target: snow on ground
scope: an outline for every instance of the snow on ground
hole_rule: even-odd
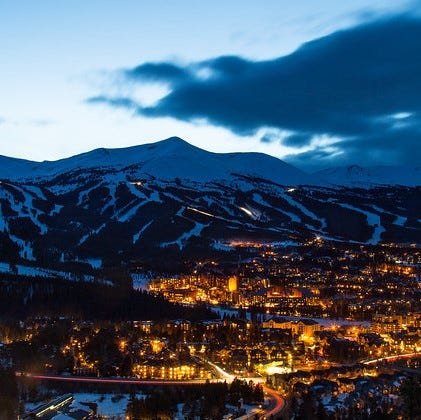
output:
[[[49,216],[53,216],[58,214],[61,210],[64,207],[61,205],[55,204],[54,208],[50,211]]]
[[[81,182],[72,182],[64,185],[62,184],[54,184],[45,189],[47,189],[52,193],[56,195],[64,195],[77,189],[84,186]]]
[[[381,240],[381,234],[386,231],[381,224],[381,219],[379,215],[374,213],[369,212],[348,204],[336,202],[336,204],[344,208],[348,208],[349,209],[363,214],[366,216],[368,225],[373,227],[374,231],[372,236],[365,244],[378,244]]]
[[[78,244],[78,246],[82,245],[89,237],[95,234],[98,234],[106,225],[106,223],[103,223],[103,224],[96,229],[95,229],[91,231],[87,234],[83,236],[80,240]]]
[[[112,286],[113,282],[109,280],[105,279],[100,279],[88,274],[83,274],[82,276],[69,272],[55,270],[46,268],[38,267],[27,266],[19,264],[15,266],[16,270],[16,274],[24,276],[33,277],[57,278],[64,279],[70,281],[97,282],[108,285]],[[0,262],[0,272],[12,272],[9,264],[4,262]],[[91,260],[85,260],[86,262],[93,261],[91,265],[93,264],[97,264],[96,268],[99,268],[102,263],[101,259],[93,259]]]
[[[237,317],[238,317],[239,313],[239,310],[237,309],[227,308],[223,308],[219,306],[215,306],[213,305],[209,307],[213,312],[217,313],[220,317],[222,319],[225,317],[223,316],[232,317],[230,316]]]
[[[231,216],[235,216],[235,214],[232,209],[228,207],[228,206],[221,203],[222,202],[216,202],[215,200],[215,204],[227,214]],[[222,217],[219,218],[222,220],[229,220]],[[235,206],[235,203],[233,202],[230,204],[233,206]]]
[[[391,213],[389,212],[384,209],[379,207],[380,206],[374,205],[370,205],[373,210],[374,210],[380,213],[380,214],[385,213]]]
[[[231,246],[222,242],[218,241],[215,241],[211,244],[212,248],[213,248],[217,250],[226,251],[228,252],[233,250],[235,248]]]
[[[36,260],[33,256],[33,252],[32,248],[31,243],[23,240],[14,235],[10,234],[9,233],[9,238],[14,242],[17,244],[20,249],[19,253],[21,258],[32,261]]]
[[[7,231],[8,229],[8,225],[3,215],[2,210],[2,205],[0,202],[0,231],[3,232]]]
[[[116,195],[117,187],[122,183],[126,182],[126,178],[124,174],[120,173],[116,174],[109,174],[103,175],[103,179],[106,183],[106,186],[109,192],[109,196],[110,198],[101,210],[102,215],[109,207],[115,208],[116,202]]]
[[[0,272],[9,272],[10,268],[10,267],[9,263],[0,262]]]
[[[132,243],[135,244],[138,240],[139,238],[143,233],[153,222],[153,220],[151,220],[151,221],[144,225],[133,237]]]
[[[146,200],[144,201],[139,203],[130,208],[128,211],[122,214],[122,212],[119,212],[120,214],[117,219],[120,222],[126,222],[130,220],[131,218],[135,216],[139,208],[145,205],[150,200]]]
[[[31,267],[27,266],[17,265],[16,268],[17,268],[17,272],[19,275],[35,277],[33,276],[50,277],[52,276],[47,271],[37,267]]]
[[[354,321],[342,319],[317,318],[310,318],[313,320],[317,322],[323,326],[325,328],[331,328],[335,326],[355,326],[370,327],[371,323],[368,321]],[[288,317],[294,320],[298,320],[306,317]]]
[[[389,214],[395,217],[396,218],[393,222],[394,225],[400,226],[404,226],[407,220],[407,217],[401,216],[390,212],[386,210],[375,205],[371,205],[371,206],[373,209],[381,214]]]
[[[100,269],[102,266],[102,259],[100,258],[96,258],[78,259],[77,257],[76,261],[88,264],[93,268],[96,269]]]
[[[114,218],[115,217],[117,217],[118,220],[120,216],[121,215],[123,214],[133,207],[138,200],[136,198],[134,199],[133,199],[128,203],[122,207],[117,211],[116,210]]]
[[[301,319],[310,319],[315,321],[319,323],[322,327],[327,328],[331,328],[337,326],[353,326],[370,327],[371,323],[368,321],[354,321],[342,319],[322,318],[295,316],[283,316],[281,317],[293,321],[298,321]],[[261,314],[266,319],[268,319],[275,315]]]
[[[173,194],[166,192],[162,193],[163,196],[171,199],[180,203],[184,203],[184,200],[181,199]]]
[[[161,200],[159,192],[155,191],[153,191],[151,195],[149,197],[149,201],[153,201],[159,203],[163,203],[163,201]]]
[[[102,182],[100,183],[95,185],[85,190],[79,192],[77,206],[79,206],[83,204],[87,201],[89,200],[89,194],[94,190],[99,188],[103,186],[105,184]]]
[[[246,410],[245,416],[250,416],[250,418],[254,415],[255,417],[253,418],[259,418],[259,414],[261,416],[263,410],[257,406],[256,405],[252,405],[246,404],[243,403],[242,408]]]
[[[25,413],[29,412],[39,407],[39,406],[44,403],[37,401],[39,402],[26,402],[24,403],[24,407]]]
[[[288,216],[291,220],[293,222],[301,223],[301,219],[295,214],[275,207],[270,204],[266,201],[264,200],[260,194],[254,193],[253,196],[253,201],[263,206],[274,209]]]
[[[395,222],[394,220],[393,224],[399,226],[404,226],[407,220],[407,217],[399,216],[400,215],[395,215],[396,217]]]
[[[177,412],[175,416],[175,419],[184,419],[183,411],[182,410],[184,406],[184,403],[181,403],[177,404]]]
[[[10,204],[13,210],[17,212],[20,217],[29,217],[34,225],[38,226],[42,234],[44,234],[48,231],[48,227],[44,224],[39,221],[37,217],[39,216],[41,212],[33,206],[33,199],[34,197],[22,188],[13,185],[13,188],[21,193],[24,197],[24,203],[17,203],[14,199],[10,200]]]
[[[110,417],[119,417],[124,418],[129,398],[129,394],[123,394],[117,397],[115,394],[101,394],[79,393],[74,393],[73,395],[74,399],[70,406],[71,410],[75,410],[79,409],[86,410],[87,406],[81,403],[86,402],[90,402],[98,404],[97,414]],[[138,397],[141,395],[140,393]]]
[[[281,193],[280,196],[292,206],[298,208],[301,212],[307,216],[312,219],[320,222],[322,226],[321,225],[321,230],[324,230],[326,227],[326,221],[324,218],[320,218],[315,214],[302,205],[302,204],[295,200],[289,195],[285,193]],[[299,219],[298,222],[301,222],[301,219]]]
[[[139,200],[133,200],[119,211],[117,219],[120,222],[125,222],[129,220],[136,215],[138,209],[142,207],[148,203],[152,202],[163,203],[157,190],[152,192],[149,197],[142,192],[136,189],[135,186],[130,183],[128,183],[129,188],[133,194],[137,197],[143,200],[135,205],[132,204]]]
[[[282,241],[272,242],[268,244],[272,246],[275,247],[293,247],[298,246],[298,242],[289,240],[285,240],[287,241]]]
[[[33,276],[48,277],[57,277],[64,278],[70,280],[72,277],[71,273],[49,269],[44,268],[27,266],[19,264],[15,266],[17,274],[25,276],[35,277]],[[0,272],[10,272],[10,266],[8,263],[0,262]]]
[[[0,190],[0,198],[3,198],[8,201],[12,210],[17,213],[19,217],[26,217],[30,218],[33,224],[37,226],[40,230],[41,234],[46,233],[48,229],[46,225],[42,223],[38,220],[38,217],[42,212],[33,206],[33,196],[24,189],[12,184],[6,184],[11,187],[20,193],[24,198],[23,202],[16,200],[14,196],[9,191],[5,190]],[[3,220],[3,226],[5,223]]]
[[[132,273],[131,276],[133,284],[133,289],[138,290],[143,290],[148,291],[148,284],[152,279],[153,278],[152,274],[144,273]]]
[[[126,185],[130,192],[135,196],[142,199],[147,199],[148,197],[144,192],[140,190],[131,182],[126,182]]]
[[[25,185],[25,189],[38,197],[40,200],[47,201],[47,199],[41,189],[38,187],[30,185]]]
[[[126,411],[129,399],[129,394],[108,394],[86,393],[73,393],[73,400],[70,404],[61,408],[57,414],[51,419],[60,420],[75,419],[71,414],[79,410],[83,410],[89,413],[90,409],[89,406],[83,403],[93,403],[97,404],[97,414],[106,418],[125,418]],[[25,412],[29,412],[40,406],[41,402],[34,403],[25,403]],[[139,393],[135,396],[139,398],[143,396],[143,393]]]
[[[182,234],[179,238],[174,241],[161,243],[161,248],[165,248],[172,245],[178,245],[179,249],[183,249],[185,245],[191,237],[196,236],[200,236],[201,233],[203,229],[209,226],[209,224],[204,224],[197,222],[196,222],[194,227],[189,231]]]
[[[284,210],[278,209],[278,210],[286,215],[290,218],[292,222],[301,223],[301,218],[300,218],[296,215],[294,213],[288,212]]]
[[[51,418],[51,420],[74,420],[74,417],[71,417],[65,414],[61,413],[58,414]]]

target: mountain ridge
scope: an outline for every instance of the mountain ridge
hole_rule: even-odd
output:
[[[411,167],[400,165],[380,165],[365,167],[357,165],[350,165],[346,166],[334,167],[314,172],[315,176],[323,179],[329,183],[335,185],[341,185],[368,188],[366,187],[385,185],[399,185],[415,187],[421,185],[421,167]]]
[[[200,182],[231,179],[236,174],[263,178],[282,185],[345,186],[367,188],[384,185],[394,185],[417,186],[421,185],[421,167],[413,168],[405,166],[378,166],[365,167],[354,165],[327,168],[310,174],[274,156],[256,152],[242,152],[220,153],[210,152],[195,146],[178,137],[172,137],[156,142],[117,148],[100,148],[54,161],[44,161],[40,162],[0,155],[0,179],[20,181],[55,177],[72,171],[97,169],[102,170],[112,169],[119,171],[132,166],[139,177],[146,176],[170,180],[180,178]]]
[[[287,185],[306,184],[317,181],[303,171],[275,157],[261,153],[252,152],[242,153],[217,153],[209,152],[192,145],[177,137],[171,137],[162,141],[127,147],[110,149],[100,148],[70,157],[54,161],[37,162],[1,156],[0,178],[12,180],[27,180],[31,178],[45,178],[57,176],[64,173],[82,169],[108,169],[112,167],[117,170],[121,170],[130,166],[138,168],[137,173],[165,179],[181,178],[196,181],[212,181],[230,178],[231,174],[237,173],[271,179],[275,182]]]

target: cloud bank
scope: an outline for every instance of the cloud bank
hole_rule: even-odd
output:
[[[236,56],[223,56],[184,65],[166,62],[142,64],[132,69],[126,69],[120,72],[124,83],[131,84],[161,83],[169,88],[168,93],[152,105],[144,106],[133,97],[101,95],[87,99],[88,103],[103,103],[112,107],[128,109],[135,115],[150,117],[170,117],[184,121],[205,121],[209,124],[227,128],[239,136],[252,135],[263,129],[277,130],[288,135],[262,135],[261,142],[281,141],[285,145],[296,148],[297,153],[288,157],[289,162],[315,167],[352,163],[365,164],[419,164],[421,154],[419,145],[421,137],[421,19],[407,15],[401,15],[339,31],[307,43],[291,54],[271,60],[252,61]]]

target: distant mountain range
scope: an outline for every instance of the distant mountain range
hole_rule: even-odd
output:
[[[397,166],[383,166],[361,167],[357,165],[343,167],[336,167],[320,171],[314,174],[319,179],[321,179],[328,183],[345,186],[356,186],[366,188],[370,188],[374,186],[384,185],[421,186],[421,166],[417,167]]]
[[[261,153],[211,153],[196,147],[177,137],[173,137],[156,143],[117,149],[108,149],[102,148],[61,160],[39,162],[0,156],[0,178],[17,181],[47,179],[66,173],[79,170],[110,169],[115,170],[136,169],[137,175],[166,180],[182,179],[198,182],[205,182],[222,180],[226,181],[235,178],[237,174],[266,179],[282,185],[331,185],[369,187],[387,185],[421,186],[421,167],[393,166],[384,166],[362,167],[355,165],[344,167],[335,167],[309,174],[277,158]]]
[[[69,158],[51,162],[34,162],[0,156],[0,254],[5,261],[24,259],[57,261],[86,259],[127,260],[145,256],[153,257],[227,251],[232,240],[256,240],[288,243],[318,236],[340,241],[351,241],[374,244],[383,241],[421,243],[421,168],[355,167],[339,168],[308,174],[276,158],[260,153],[211,153],[197,148],[178,138],[172,138],[156,143],[120,149],[99,149]]]

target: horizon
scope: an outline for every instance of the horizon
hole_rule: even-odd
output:
[[[93,149],[86,150],[73,155],[64,156],[53,160],[33,160],[20,157],[10,156],[0,154],[0,156],[7,159],[28,161],[26,162],[39,164],[48,163],[56,163],[62,161],[71,159],[79,156],[89,154],[101,150],[113,151],[129,149],[161,143],[170,140],[180,140],[185,143],[206,152],[220,155],[229,154],[251,154],[255,153],[267,156],[272,157],[297,169],[308,174],[326,171],[330,169],[343,168],[350,169],[355,167],[357,168],[368,169],[378,167],[392,168],[395,167],[397,168],[401,165],[377,165],[367,166],[356,164],[358,163],[340,166],[332,166],[319,169],[315,171],[308,170],[307,168],[303,167],[299,164],[291,163],[281,158],[264,152],[256,151],[232,151],[214,152],[195,145],[187,140],[177,136],[171,136],[167,138],[133,145],[112,147],[96,147]]]

